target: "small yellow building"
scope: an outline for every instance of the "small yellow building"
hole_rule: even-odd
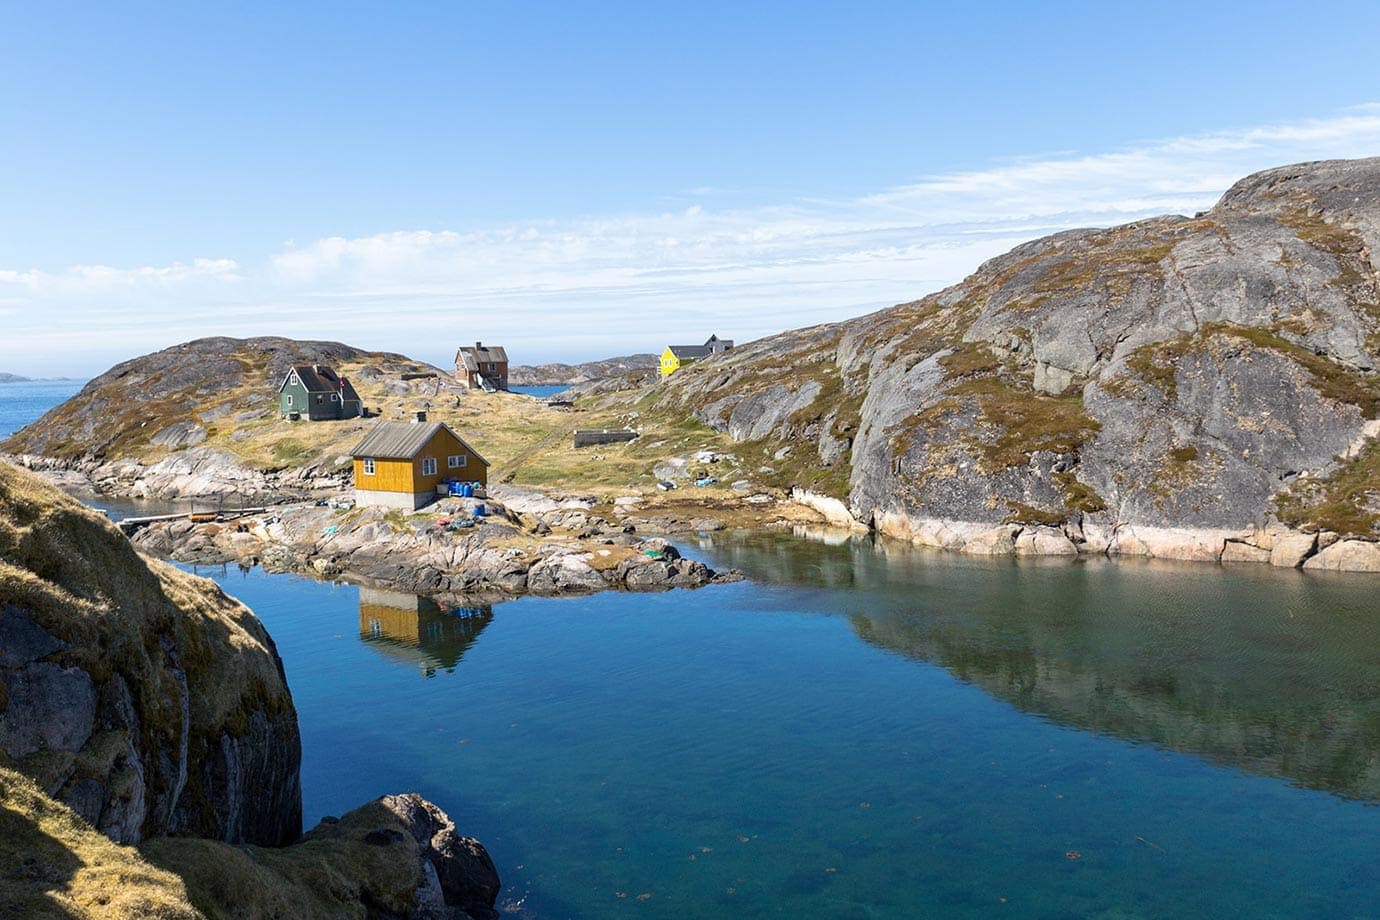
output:
[[[444,423],[380,421],[352,450],[356,504],[363,506],[381,506],[413,511],[437,499],[437,486],[448,479],[487,484],[488,461]]]
[[[720,339],[714,334],[702,345],[697,346],[685,345],[677,345],[667,346],[660,358],[660,373],[664,378],[683,366],[710,355],[722,353],[732,349],[733,341]]]

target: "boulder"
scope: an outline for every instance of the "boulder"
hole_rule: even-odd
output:
[[[1273,551],[1240,541],[1228,540],[1225,544],[1220,561],[1224,563],[1244,562],[1261,564],[1271,562]]]
[[[1310,571],[1380,572],[1380,545],[1374,542],[1357,540],[1341,540],[1323,549],[1303,563],[1303,569]]]
[[[1004,525],[980,531],[964,541],[959,550],[962,554],[973,555],[1010,555],[1015,553],[1014,534],[1020,529],[1013,525]]]
[[[1275,536],[1269,559],[1270,565],[1278,567],[1299,567],[1313,554],[1317,546],[1317,534],[1297,533],[1289,533]]]
[[[1051,527],[1028,527],[1021,531],[1014,542],[1014,553],[1019,556],[1069,556],[1078,554],[1078,547],[1061,531]]]
[[[584,553],[565,553],[542,559],[530,568],[527,578],[527,588],[531,593],[548,595],[562,593],[599,591],[608,587],[604,577],[590,565],[591,555]]]

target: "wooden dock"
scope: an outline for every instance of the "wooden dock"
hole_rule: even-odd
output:
[[[204,523],[220,519],[228,520],[250,515],[267,513],[268,507],[258,507],[256,508],[237,508],[212,511],[196,511],[132,517],[128,517],[115,522],[117,527],[127,535],[153,523],[177,520],[188,520],[194,523]]]

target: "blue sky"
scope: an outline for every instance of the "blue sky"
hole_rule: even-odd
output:
[[[0,4],[0,355],[0,371],[89,375],[125,357],[205,334],[323,336],[445,362],[460,340],[506,341],[519,361],[603,357],[718,334],[743,339],[913,298],[953,281],[1014,242],[1057,229],[1207,206],[1232,180],[1251,170],[1302,159],[1380,154],[1379,4],[1296,4],[542,3],[268,4]]]

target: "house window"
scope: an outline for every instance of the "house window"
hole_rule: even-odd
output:
[[[422,475],[427,476],[431,476],[436,475],[437,469],[437,462],[435,458],[427,457],[422,459]]]
[[[340,401],[340,397],[338,394],[332,393],[331,398],[334,403]]]
[[[364,458],[362,461],[363,474],[368,475],[375,475],[375,462],[374,458]]]
[[[294,398],[292,394],[287,394],[286,399],[286,405],[293,406]]]
[[[448,458],[448,469],[454,469],[466,467],[467,459],[467,455],[450,455]]]
[[[317,394],[316,401],[318,405],[319,405],[323,403],[324,401],[322,396],[318,395]]]

